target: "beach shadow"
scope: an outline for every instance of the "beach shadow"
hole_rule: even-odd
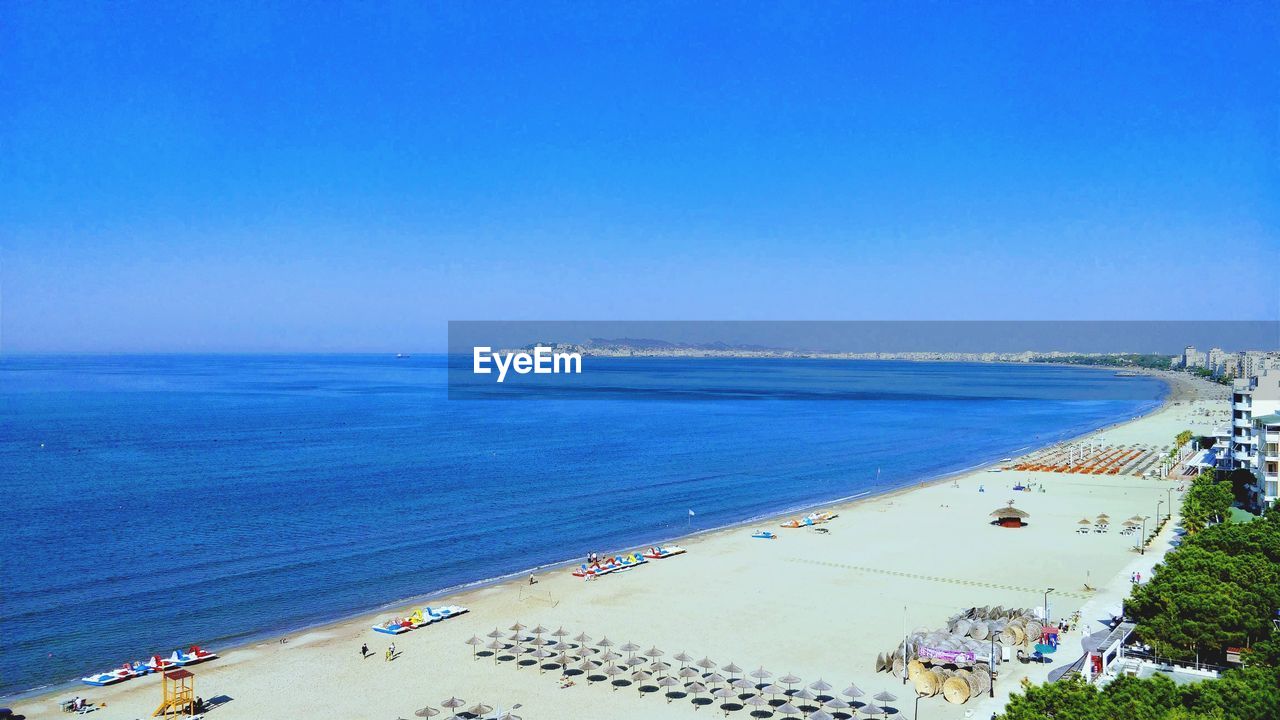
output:
[[[642,684],[637,687],[639,693],[650,693],[658,691],[660,689],[657,685],[649,684]]]
[[[491,658],[496,654],[491,650],[483,650],[475,653],[475,658]]]
[[[204,712],[208,712],[216,709],[231,702],[233,698],[224,694],[223,694],[207,699],[204,703]]]
[[[611,681],[612,686],[615,691],[623,687],[629,687],[633,684],[630,680],[624,679],[616,679]]]
[[[767,710],[760,709],[758,710],[754,710],[750,713],[750,717],[764,720],[774,717],[774,713]]]
[[[516,655],[507,653],[509,654],[503,654],[497,656],[497,660],[505,662],[511,661],[516,659]]]
[[[695,697],[691,702],[697,708],[702,708],[700,707],[711,705],[715,700],[711,697]]]
[[[602,673],[597,672],[593,672],[586,676],[589,683],[599,682],[603,682],[607,680],[607,676]]]
[[[669,691],[665,694],[668,704],[674,700],[687,698],[689,693],[679,690],[675,690],[673,691]]]
[[[581,675],[585,672],[578,668],[569,668],[562,673],[567,676],[574,677]]]
[[[743,709],[745,706],[738,702],[734,702],[729,702],[723,703],[718,707],[727,714],[730,712],[735,712]]]
[[[538,661],[534,659],[525,658],[518,661],[516,665],[523,667],[531,667],[537,665]]]

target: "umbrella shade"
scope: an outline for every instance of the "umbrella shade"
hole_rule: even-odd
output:
[[[565,631],[562,626],[555,631],[550,634],[554,637],[561,638],[565,637],[569,635],[568,631]]]
[[[553,645],[552,649],[558,652],[566,652],[573,647],[567,643],[559,642]]]
[[[500,650],[506,648],[505,644],[497,640],[495,640],[484,646],[489,649],[495,650]]]
[[[544,659],[552,656],[555,654],[539,648],[533,652],[534,656],[540,659]]]
[[[1144,520],[1144,517],[1136,515],[1129,518],[1129,520],[1139,524]]]
[[[788,702],[775,708],[776,712],[782,713],[785,715],[793,715],[802,712],[796,707]]]
[[[873,699],[883,702],[891,702],[897,700],[897,697],[887,691],[883,691],[873,696]]]
[[[1110,517],[1108,514],[1104,513],[1100,513],[1097,517],[1097,518],[1102,519],[1109,519]]]
[[[807,716],[809,720],[834,720],[831,715],[821,710],[817,710]]]
[[[643,653],[645,655],[651,658],[655,658],[663,656],[664,652],[659,649],[655,647],[651,647],[651,648]]]
[[[840,693],[851,698],[856,698],[866,694],[854,684],[852,684]]]
[[[518,632],[523,630],[528,627],[518,622],[507,628],[512,631]]]
[[[522,720],[521,717],[513,714],[508,711],[505,711],[495,717],[494,720]]]
[[[556,663],[563,667],[568,665],[570,661],[570,656],[566,653],[562,653],[557,655],[555,659]]]
[[[492,712],[493,708],[482,703],[478,703],[465,711],[468,712],[466,713],[478,716],[488,714],[486,713]]]
[[[708,658],[709,657],[705,657],[695,663],[699,667],[706,669],[710,669],[716,667],[716,663]]]
[[[764,669],[762,665],[761,667],[756,670],[751,672],[749,676],[761,679],[772,677],[773,673]]]
[[[1141,525],[1141,522],[1136,522],[1132,520],[1127,520],[1122,524],[1128,527],[1136,527]]]
[[[597,649],[589,647],[581,647],[579,654],[584,657],[589,655],[593,655],[599,652]]]
[[[743,672],[742,668],[731,662],[727,665],[723,666],[721,669],[725,672],[732,674],[738,674]]]
[[[624,664],[628,667],[634,667],[645,664],[646,661],[643,657],[633,656],[624,661]]]
[[[507,640],[512,641],[518,643],[523,641],[519,633],[514,633],[507,637]]]
[[[465,641],[466,644],[474,646],[481,645],[485,642],[480,638],[474,635]]]
[[[578,665],[578,669],[582,670],[584,672],[589,673],[595,670],[599,666],[591,660],[584,660]]]
[[[420,709],[414,712],[415,716],[423,718],[429,718],[439,713],[441,711],[429,706]]]
[[[465,704],[464,700],[454,697],[450,697],[450,698],[440,703],[442,707],[451,709],[459,707]]]
[[[603,660],[608,662],[619,659],[623,656],[615,652],[611,651],[607,651],[601,656]]]
[[[810,688],[820,693],[826,692],[834,688],[823,680],[820,679],[819,680],[809,685]]]

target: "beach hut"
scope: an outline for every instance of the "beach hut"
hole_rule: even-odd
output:
[[[990,513],[991,517],[995,518],[991,524],[1003,527],[1018,528],[1028,524],[1024,521],[1030,516],[1028,512],[1022,510],[1014,507],[1011,504],[1004,507],[996,509]]]

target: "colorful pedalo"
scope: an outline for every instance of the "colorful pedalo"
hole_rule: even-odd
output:
[[[106,672],[94,674],[81,679],[83,683],[94,686],[103,686],[115,684],[132,678],[156,672],[162,672],[177,667],[192,665],[216,658],[218,654],[201,649],[199,645],[192,645],[188,651],[176,650],[167,658],[162,658],[156,654],[146,661],[136,661],[124,664],[118,668]]]
[[[394,618],[373,626],[374,631],[386,634],[397,635],[468,612],[468,608],[456,605],[449,606],[417,608],[408,616]]]
[[[650,547],[643,551],[620,555],[588,564],[584,563],[572,571],[573,576],[586,579],[594,578],[639,566],[650,560],[662,559],[686,552],[684,548],[676,545]]]

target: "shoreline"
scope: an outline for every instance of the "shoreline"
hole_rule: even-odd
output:
[[[214,648],[219,654],[218,663],[229,665],[263,643],[301,635],[308,636],[333,632],[354,624],[370,625],[393,609],[448,600],[456,604],[467,605],[467,598],[488,590],[520,584],[531,574],[540,575],[568,569],[581,561],[579,557],[522,569],[503,575],[456,585],[405,598],[396,599],[379,605],[319,622],[303,624],[293,628],[271,629],[247,635],[243,640],[227,646]],[[881,500],[891,500],[962,477],[983,472],[1004,462],[998,459],[943,473],[896,487],[865,491],[840,498],[803,504],[714,527],[676,534],[668,538],[640,541],[639,544],[670,544],[693,545],[756,524],[774,524],[795,514],[824,508],[841,513]],[[1023,449],[1015,458],[1130,425],[1169,409],[1191,395],[1187,390],[1203,380],[1182,374],[1142,369],[1142,373],[1160,380],[1165,385],[1165,393],[1155,405],[1140,415],[1091,429],[1041,445],[1032,444]],[[0,697],[0,701],[8,704],[46,700],[83,686],[75,678],[62,682],[41,686]],[[1105,367],[1062,365],[1066,367],[1089,367],[1101,371],[1115,372],[1115,368]],[[112,687],[123,688],[130,686],[127,681]]]

